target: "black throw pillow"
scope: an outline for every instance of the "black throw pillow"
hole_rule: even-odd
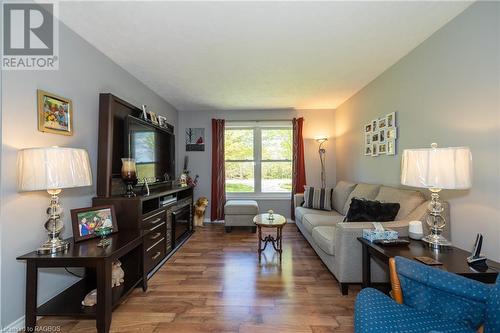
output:
[[[349,210],[346,217],[344,221],[347,222],[382,222],[393,221],[397,215],[400,208],[400,203],[382,203],[378,201],[372,201],[364,199],[352,198]]]

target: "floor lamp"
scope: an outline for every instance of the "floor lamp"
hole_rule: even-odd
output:
[[[319,146],[318,151],[320,160],[321,168],[321,187],[324,188],[326,187],[325,165],[325,158],[326,150],[322,147],[325,142],[329,140],[325,137],[319,137],[321,138],[316,138],[316,140],[319,144]]]

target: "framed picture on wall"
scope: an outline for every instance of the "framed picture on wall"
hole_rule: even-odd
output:
[[[387,150],[386,155],[395,155],[396,153],[396,141],[393,139],[389,140],[388,140],[386,144],[387,148],[386,148]]]
[[[386,140],[392,140],[397,139],[397,128],[395,127],[391,127],[386,129]]]
[[[371,149],[372,149],[371,154],[371,156],[378,156],[378,143],[374,142],[372,142]]]
[[[386,153],[386,143],[379,143],[378,148],[378,154],[381,155],[385,155]]]
[[[186,151],[205,151],[205,129],[203,128],[187,128],[185,132]]]
[[[364,155],[367,156],[371,156],[372,154],[372,146],[371,144],[367,144],[366,146],[365,144],[365,150]]]
[[[387,123],[386,121],[386,117],[379,119],[378,122],[378,128],[381,129],[385,128]]]
[[[38,131],[45,132],[70,136],[73,135],[73,106],[71,100],[42,90],[37,90],[38,108]]]
[[[395,112],[389,113],[382,117],[373,120],[369,123],[364,125],[363,151],[365,156],[395,155],[396,155],[396,141],[398,137],[398,129],[396,125],[396,110]]]
[[[386,118],[386,126],[389,127],[395,127],[396,125],[396,112],[392,112],[392,113],[387,114],[385,118]]]
[[[379,141],[380,143],[384,143],[386,139],[386,130],[387,129],[383,128],[379,130]]]

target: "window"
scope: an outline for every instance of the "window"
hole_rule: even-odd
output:
[[[292,184],[292,130],[290,122],[270,122],[227,122],[225,132],[225,158],[226,192],[231,193],[251,194],[266,193],[290,193]]]

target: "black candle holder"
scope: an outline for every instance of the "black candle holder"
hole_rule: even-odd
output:
[[[129,179],[122,178],[123,181],[126,186],[126,191],[123,195],[123,196],[129,198],[137,196],[133,190],[134,186],[136,185],[138,181],[137,178],[133,179],[134,178],[127,178]]]

